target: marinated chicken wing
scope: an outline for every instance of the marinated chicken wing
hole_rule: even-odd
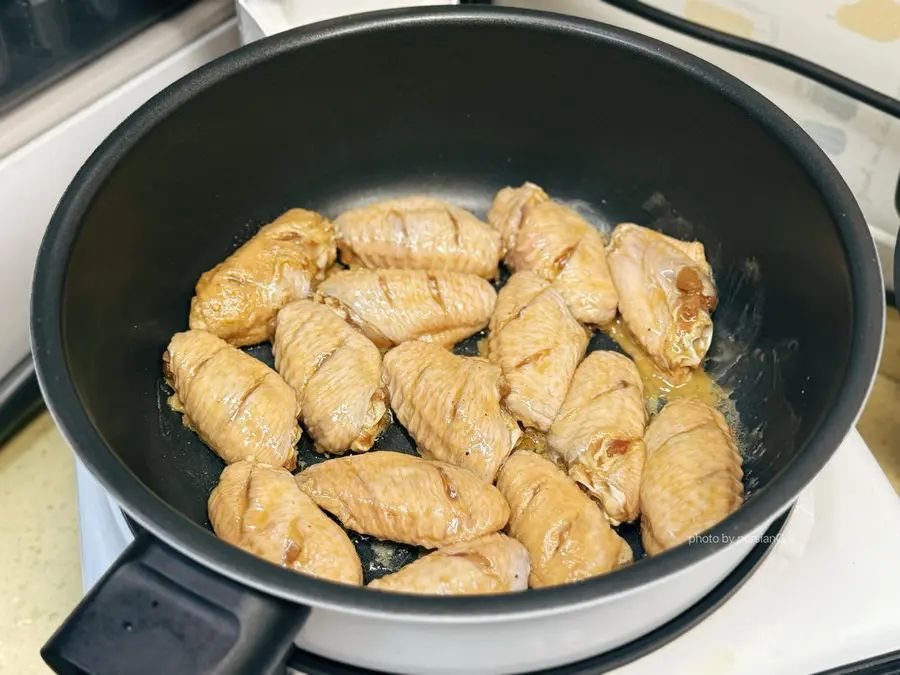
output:
[[[500,244],[498,233],[466,210],[440,200],[423,196],[411,196],[383,201],[342,213],[334,222],[342,262],[349,265],[359,263],[370,268],[397,268],[468,273],[490,278],[497,276]]]
[[[433,595],[464,595],[501,593],[527,589],[530,566],[528,552],[519,542],[500,533],[496,533],[475,540],[441,548],[419,559],[394,573],[368,583],[369,588],[403,593]]]
[[[208,509],[210,521],[218,537],[259,557],[295,571],[347,584],[358,585],[362,583],[361,563],[353,545],[345,532],[316,506],[297,486],[290,472],[271,466],[242,461],[226,467],[209,498]]]
[[[225,260],[201,276],[192,299],[189,321],[191,329],[208,331],[236,346],[245,346],[267,341],[273,334],[277,311],[290,301],[311,296],[316,282],[324,278],[324,271],[336,258],[336,249],[331,222],[311,211],[293,208],[273,222],[261,228],[258,233]]]
[[[650,358],[662,369],[686,378],[690,369],[697,368],[704,359],[712,340],[713,326],[710,314],[717,304],[717,294],[701,243],[682,242],[641,226],[626,223],[617,226],[612,236],[609,249],[609,262],[620,300],[619,310],[628,329]]]
[[[517,188],[511,187],[504,188],[497,193],[487,216],[487,222],[499,232],[501,240],[501,255],[505,256],[516,247],[516,241],[518,232],[528,208],[542,202],[549,201],[549,197],[543,189],[535,184],[528,182]]]
[[[680,544],[712,527],[739,508],[743,500],[741,459],[725,419],[715,408],[692,398],[669,403],[649,424],[644,438],[647,451],[647,458],[641,488],[641,524],[643,545],[649,555],[655,555]]]
[[[528,271],[514,274],[500,291],[490,325],[490,333],[487,344],[487,359],[500,365],[510,391],[503,401],[508,411],[526,427],[536,428],[543,432],[548,431],[562,404],[578,363],[584,355],[588,341],[588,333],[572,316],[560,294],[546,281]]]
[[[398,419],[416,441],[421,456],[468,468],[488,483],[493,483],[499,467],[519,438],[521,431],[515,421],[501,405],[502,395],[508,392],[500,367],[482,358],[458,356],[437,346],[419,342],[409,342],[394,348],[384,356],[383,376],[387,384],[391,403]]]
[[[611,278],[602,235],[573,210],[557,202],[546,199],[546,194],[535,185],[527,183],[519,188],[507,188],[499,193],[489,214],[489,223],[500,231],[503,241],[510,246],[505,258],[508,265],[516,271],[529,270],[552,283],[565,300],[573,316],[580,322],[590,325],[603,325],[615,318],[618,301],[616,289]]]
[[[627,543],[614,531],[596,503],[550,461],[530,452],[518,450],[509,457],[500,471],[497,486],[509,502],[510,516],[507,532],[523,544],[530,554],[531,561],[530,586],[534,588],[564,584],[603,574],[633,561],[633,554]]]
[[[641,377],[634,363],[627,357],[613,351],[594,351],[578,366],[561,409],[550,429],[548,443],[555,460],[561,460],[571,478],[586,488],[600,503],[613,525],[635,520],[639,512],[640,485],[645,458],[643,438],[647,418]]]
[[[273,346],[276,369],[295,390],[300,403],[301,417],[319,452],[341,454],[349,450],[364,452],[371,448],[377,436],[390,421],[386,390],[381,379],[381,354],[374,344],[325,306],[309,300],[300,300],[287,305],[279,312]]]
[[[166,380],[176,393],[169,401],[174,411],[184,413],[183,423],[197,433],[204,442],[229,464],[250,457],[267,464],[293,469],[296,462],[296,444],[302,434],[297,419],[299,408],[294,391],[278,374],[261,362],[213,335],[203,331],[191,330],[174,335],[163,357],[163,367]]]
[[[322,283],[318,290],[317,298],[336,311],[380,348],[387,348],[411,340],[419,340],[449,347],[481,330],[487,326],[496,301],[496,292],[488,282],[478,276],[445,272],[427,272],[423,270],[360,270],[341,271]]]
[[[509,507],[497,489],[481,480],[471,472],[452,465],[394,452],[382,451],[335,459],[311,466],[296,476],[298,486],[322,508],[336,516],[346,528],[386,540],[433,548],[473,539],[503,529],[509,515]]]

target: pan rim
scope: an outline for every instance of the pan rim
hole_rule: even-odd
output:
[[[132,114],[103,141],[73,179],[54,212],[41,245],[34,274],[31,313],[32,350],[39,382],[50,412],[65,439],[102,486],[140,524],[164,542],[205,567],[248,586],[300,604],[352,613],[449,622],[494,621],[571,611],[634,592],[676,574],[731,547],[726,542],[758,530],[781,514],[823,467],[855,424],[874,382],[882,348],[885,317],[881,269],[871,234],[852,193],[831,162],[807,134],[768,99],[726,72],[678,48],[634,32],[578,18],[530,10],[477,6],[410,8],[367,13],[305,26],[244,46],[204,66],[167,87]],[[232,74],[288,52],[323,41],[391,29],[433,25],[483,25],[487,24],[574,35],[620,48],[691,77],[739,107],[776,138],[808,174],[839,230],[851,278],[853,315],[851,353],[840,397],[790,465],[736,512],[710,530],[707,542],[679,547],[610,574],[563,586],[488,597],[444,597],[404,596],[337,584],[285,570],[230,546],[165,503],[120,460],[92,424],[69,374],[63,336],[62,299],[71,248],[80,230],[82,218],[111,171],[143,136],[186,101]]]

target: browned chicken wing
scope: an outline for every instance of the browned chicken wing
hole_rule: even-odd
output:
[[[244,461],[227,466],[209,497],[208,507],[210,521],[217,536],[227,542],[261,558],[295,571],[346,584],[359,585],[363,582],[361,564],[353,545],[345,532],[327,516],[299,489],[290,473],[284,469]]]
[[[530,569],[529,554],[518,541],[497,532],[475,540],[441,548],[425,556],[396,572],[371,582],[367,587],[381,590],[412,594],[439,595],[463,595],[500,593],[523,590],[527,588]]]
[[[279,309],[290,301],[310,296],[317,281],[324,278],[324,270],[335,261],[336,251],[332,224],[315,212],[294,208],[266,226],[224,261],[202,275],[197,284],[191,306],[189,324],[191,329],[208,331],[236,346],[252,345],[269,340],[274,332],[275,317]]]
[[[584,355],[588,341],[588,333],[572,316],[560,294],[546,281],[528,271],[513,274],[498,294],[497,304],[490,323],[490,334],[487,344],[487,358],[500,366],[510,391],[503,401],[508,411],[526,427],[536,428],[543,432],[548,431],[561,406],[576,368]]]
[[[397,418],[416,441],[419,453],[425,457],[442,461],[469,469],[486,481],[493,483],[499,467],[519,438],[521,431],[515,421],[501,405],[501,397],[507,390],[500,367],[482,358],[458,356],[437,346],[419,342],[408,342],[388,352],[384,358],[383,373]]]
[[[717,304],[717,293],[713,283],[711,270],[705,259],[704,246],[698,242],[689,243],[674,239],[644,227],[627,223],[616,226],[609,247],[609,263],[620,298],[619,310],[627,328],[651,359],[664,370],[686,377],[691,369],[700,366],[712,341],[713,325],[710,314]]]
[[[203,331],[192,330],[174,335],[163,357],[164,375],[176,394],[169,401],[174,411],[184,413],[183,422],[197,433],[204,442],[229,464],[250,457],[264,463],[293,469],[296,462],[296,444],[302,434],[297,419],[299,411],[294,391],[278,374],[261,362],[213,335]]]
[[[641,490],[641,525],[644,548],[649,555],[655,555],[680,544],[712,527],[739,508],[743,500],[741,458],[724,417],[715,408],[696,400],[686,399],[670,403],[649,423],[645,436],[647,456]]]
[[[336,311],[380,348],[386,349],[410,340],[419,340],[449,347],[481,330],[487,326],[496,301],[496,293],[490,283],[475,275],[417,270],[359,270],[342,271],[322,283],[318,290],[317,298]]]
[[[411,196],[383,201],[342,213],[334,222],[342,262],[349,265],[360,263],[368,268],[397,268],[468,273],[491,279],[497,275],[499,256],[499,237],[497,233],[466,210],[434,198],[423,196]]]
[[[341,454],[349,450],[364,452],[370,449],[376,438],[390,420],[387,404],[387,393],[381,379],[381,354],[375,345],[324,305],[308,300],[300,300],[287,305],[279,312],[273,346],[276,369],[295,390],[300,403],[302,419],[319,452]]]
[[[548,434],[548,442],[551,452],[567,469],[569,476],[584,487],[599,501],[613,525],[632,521],[638,516],[641,480],[645,457],[643,438],[647,417],[640,374],[632,361],[619,353],[608,351],[594,351],[578,366],[564,403]]]
[[[497,193],[487,216],[487,222],[499,232],[501,239],[501,255],[505,256],[516,248],[517,236],[528,208],[542,202],[551,200],[546,192],[536,184],[527,182],[518,188],[512,187],[505,187]]]
[[[488,222],[500,232],[504,244],[509,247],[505,258],[508,265],[516,271],[529,270],[552,283],[565,300],[573,316],[580,322],[590,325],[603,325],[615,318],[618,301],[617,292],[612,280],[601,234],[572,209],[547,198],[545,193],[533,184],[527,183],[518,188],[507,188],[498,194],[488,216]]]
[[[322,508],[336,516],[346,528],[386,540],[433,548],[473,539],[503,529],[509,515],[509,508],[499,491],[466,469],[395,452],[380,451],[364,455],[357,455],[335,459],[311,466],[296,476],[298,486]]]
[[[509,502],[510,516],[507,532],[523,544],[530,554],[531,562],[530,586],[536,588],[564,584],[603,574],[633,561],[633,554],[629,546],[612,528],[597,504],[551,462],[531,452],[518,450],[509,457],[500,471],[497,486]]]

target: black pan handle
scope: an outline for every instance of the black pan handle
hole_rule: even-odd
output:
[[[310,609],[254,590],[222,577],[181,555],[146,532],[141,532],[41,650],[42,658],[59,675],[219,675],[231,674],[283,675],[294,638],[308,617]]]
[[[0,379],[0,447],[45,408],[34,368],[32,358],[29,353],[16,366]]]

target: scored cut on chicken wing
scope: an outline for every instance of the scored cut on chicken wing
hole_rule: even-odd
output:
[[[487,326],[496,301],[496,292],[489,282],[476,275],[418,270],[371,270],[357,269],[337,273],[321,284],[316,298],[336,311],[340,316],[356,327],[378,347],[384,349],[412,340],[419,340],[449,347],[481,330]]]
[[[392,268],[469,273],[488,278],[496,277],[498,270],[500,239],[496,231],[467,211],[457,206],[431,197],[415,195],[382,201],[371,205],[346,211],[335,219],[336,238],[342,262],[350,266],[358,264],[371,268]]]
[[[551,453],[565,466],[569,476],[584,487],[601,505],[607,516],[614,525],[635,520],[639,514],[640,488],[645,456],[643,437],[647,419],[641,376],[635,364],[624,355],[610,351],[594,351],[578,366],[563,404],[550,429],[547,440]]]
[[[617,226],[612,235],[609,248],[609,263],[620,300],[619,309],[626,327],[652,360],[664,370],[685,377],[702,363],[711,343],[713,332],[711,313],[717,305],[717,293],[702,243],[681,241],[628,222]]]
[[[377,437],[390,421],[386,389],[381,378],[382,355],[374,344],[327,307],[309,300],[299,300],[286,305],[278,314],[273,346],[276,369],[295,390],[300,404],[301,417],[319,452],[341,454],[349,450],[363,452],[369,450]]]
[[[498,490],[467,470],[452,465],[395,452],[378,451],[367,454],[342,457],[311,466],[295,476],[298,486],[322,508],[331,513],[348,529],[385,540],[432,548],[469,540],[498,531],[504,527],[509,515],[509,507]]]
[[[520,437],[521,431],[514,419],[501,405],[501,398],[509,392],[500,367],[482,358],[459,356],[437,346],[419,342],[408,342],[393,349],[384,356],[383,376],[387,384],[392,407],[399,421],[416,441],[418,451],[422,456],[467,468],[489,483],[493,483],[500,466]]]
[[[530,182],[516,188],[506,188],[498,193],[489,213],[488,222],[499,231],[507,249],[504,262],[515,271],[529,270],[553,283],[565,300],[573,316],[583,324],[595,326],[603,325],[615,318],[618,301],[616,289],[611,278],[603,239],[599,231],[588,223],[574,210],[548,198],[542,189]]]
[[[296,463],[296,444],[302,433],[297,420],[299,408],[294,391],[276,372],[258,360],[205,331],[190,330],[173,336],[163,356],[163,369],[167,382],[175,391],[169,402],[173,410],[183,413],[183,424],[195,431],[207,445],[229,464],[250,457],[267,464],[293,469]]]
[[[741,458],[726,420],[718,410],[698,400],[684,399],[667,404],[648,426],[644,438],[647,454],[641,489],[641,525],[643,546],[649,555],[655,555],[680,544],[709,529],[738,509],[743,501]]]
[[[411,594],[438,595],[456,595],[491,594],[525,590],[528,585],[530,566],[528,551],[517,540],[500,533],[496,533],[473,540],[441,548],[417,560],[398,571],[371,582],[367,587],[380,590]]]
[[[633,561],[633,553],[628,545],[612,528],[597,504],[550,461],[528,451],[517,450],[507,460],[499,472],[497,486],[510,505],[510,515],[507,532],[523,544],[530,554],[531,568],[529,583],[532,588],[560,585],[607,573]]]
[[[487,215],[487,222],[499,232],[501,240],[501,255],[505,257],[511,251],[515,249],[518,232],[528,208],[542,202],[549,201],[551,197],[539,186],[530,182],[525,182],[521,187],[507,187],[500,190],[495,197]]]
[[[311,296],[317,282],[324,278],[324,272],[336,259],[336,248],[332,224],[318,213],[302,209],[292,209],[264,227],[225,260],[203,274],[197,283],[191,305],[189,323],[191,329],[208,331],[236,346],[246,346],[260,343],[272,338],[277,311],[290,301]]]
[[[209,519],[217,536],[227,542],[261,558],[295,571],[346,584],[362,585],[361,562],[347,534],[315,505],[312,500],[299,489],[291,473],[284,469],[242,460],[225,468],[208,501]]]
[[[574,373],[587,348],[588,333],[573,317],[561,295],[546,281],[531,272],[514,273],[499,292],[495,309],[491,319],[486,358],[500,365],[509,390],[503,403],[511,414],[526,427],[536,428],[543,432],[548,431],[562,404]]]

